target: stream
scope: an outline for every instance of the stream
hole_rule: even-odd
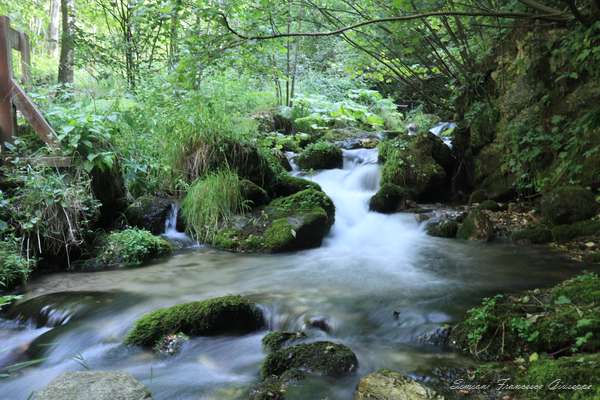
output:
[[[368,201],[378,188],[380,174],[376,150],[357,149],[344,151],[344,168],[322,171],[309,178],[319,183],[336,204],[336,222],[320,248],[290,254],[276,255],[234,254],[197,246],[144,267],[89,273],[58,273],[39,277],[29,284],[25,299],[37,299],[24,309],[22,322],[0,320],[0,368],[19,362],[35,360],[31,365],[0,381],[0,399],[27,399],[31,392],[42,388],[62,372],[87,369],[126,370],[144,383],[156,399],[209,399],[222,400],[242,398],[248,387],[258,382],[260,365],[265,356],[260,343],[267,330],[240,337],[191,338],[178,355],[166,358],[138,349],[126,348],[120,344],[139,315],[156,308],[229,294],[243,294],[262,305],[270,328],[288,330],[308,329],[313,340],[329,340],[346,344],[358,355],[360,366],[356,376],[330,382],[309,380],[289,392],[289,399],[330,399],[349,400],[360,377],[379,368],[389,368],[417,376],[426,376],[435,367],[464,365],[468,361],[456,354],[422,343],[417,337],[444,324],[460,319],[468,308],[478,303],[482,297],[499,292],[549,286],[577,272],[580,268],[569,268],[568,262],[542,248],[518,246],[505,243],[486,244],[428,237],[412,213],[387,215],[368,212]],[[325,318],[331,329],[327,332],[305,326],[309,318]]]

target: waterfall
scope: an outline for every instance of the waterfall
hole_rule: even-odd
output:
[[[165,221],[165,230],[162,236],[172,242],[178,243],[185,247],[186,247],[194,243],[184,232],[177,231],[177,222],[178,218],[179,206],[177,203],[172,203],[169,213]]]

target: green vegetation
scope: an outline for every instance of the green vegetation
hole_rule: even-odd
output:
[[[190,229],[199,240],[212,242],[218,230],[236,215],[241,214],[248,208],[243,195],[241,182],[237,174],[228,170],[220,170],[196,181],[189,189],[182,204],[182,211]]]
[[[0,289],[5,290],[10,290],[15,286],[26,281],[32,269],[32,262],[21,256],[20,244],[13,240],[0,241]],[[5,300],[4,295],[1,299]]]
[[[264,324],[262,313],[255,304],[240,296],[229,295],[222,297],[201,301],[177,305],[172,307],[156,310],[144,315],[137,321],[125,340],[125,344],[153,347],[163,336],[182,333],[189,336],[209,336],[222,334],[245,333],[251,332],[261,328]]]
[[[297,158],[298,165],[303,169],[307,170],[316,169],[322,169],[341,168],[343,163],[342,150],[334,144],[326,142],[317,142],[307,146]]]
[[[110,233],[106,238],[98,254],[97,261],[105,265],[111,266],[114,265],[137,266],[153,258],[167,255],[171,253],[172,249],[170,244],[162,238],[158,237],[147,231],[138,229],[126,229],[126,230]]]
[[[283,347],[306,337],[306,335],[302,332],[275,331],[274,331],[267,334],[262,340],[262,344],[266,351],[269,352],[277,351]]]

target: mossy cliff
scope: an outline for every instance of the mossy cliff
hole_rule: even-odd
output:
[[[466,190],[478,189],[485,193],[485,197],[497,200],[507,200],[520,193],[538,192],[562,184],[575,182],[595,190],[600,188],[600,175],[597,170],[600,163],[600,112],[597,105],[600,100],[600,86],[599,82],[600,56],[585,49],[600,43],[600,32],[597,27],[557,28],[550,29],[539,26],[521,26],[505,37],[480,66],[483,78],[475,91],[466,91],[457,99],[455,116],[460,128],[455,131],[455,140],[464,165],[470,166],[464,174],[462,182]]]

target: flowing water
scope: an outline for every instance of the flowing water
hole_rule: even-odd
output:
[[[149,352],[122,346],[121,341],[136,319],[145,312],[161,307],[228,294],[243,294],[258,302],[267,316],[270,329],[308,329],[312,340],[330,340],[346,344],[358,355],[360,366],[356,376],[332,382],[308,381],[290,392],[290,399],[350,399],[359,377],[379,368],[389,368],[415,375],[427,375],[433,367],[463,365],[466,361],[455,354],[419,342],[419,335],[458,319],[484,296],[503,291],[548,286],[576,272],[566,262],[542,249],[531,249],[504,244],[484,244],[428,237],[411,213],[385,215],[368,212],[368,200],[377,189],[379,178],[376,150],[345,150],[344,168],[324,171],[312,176],[334,200],[336,207],[336,223],[320,248],[286,255],[260,255],[234,254],[197,247],[145,267],[90,273],[60,273],[41,277],[31,283],[25,297],[28,301],[14,313],[22,316],[20,321],[0,321],[0,367],[29,360],[35,363],[0,381],[0,399],[26,399],[32,391],[42,388],[61,372],[88,369],[127,370],[149,387],[155,399],[229,399],[244,398],[245,389],[258,382],[260,364],[264,357],[260,342],[267,330],[240,337],[192,338],[178,355],[164,359]],[[306,326],[306,321],[314,317],[326,319],[331,328],[328,333]],[[173,225],[167,225],[168,236],[177,236]]]

